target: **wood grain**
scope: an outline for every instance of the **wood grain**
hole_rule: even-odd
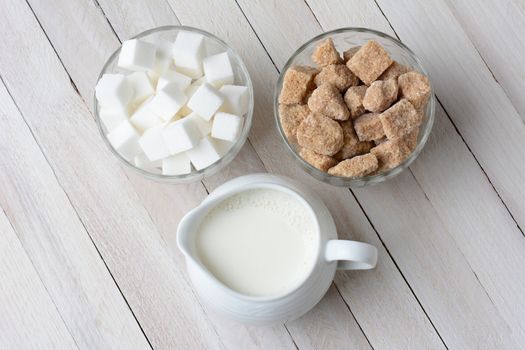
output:
[[[0,347],[6,349],[64,348],[71,349],[78,348],[46,290],[38,276],[13,229],[3,211],[0,211],[0,277],[1,281],[0,286]]]
[[[525,2],[518,0],[507,0],[495,2],[486,0],[477,2],[471,1],[455,1],[445,0],[452,13],[465,32],[491,73],[510,99],[525,122],[525,97],[523,93],[523,86],[525,86],[525,65],[522,59],[525,55],[525,42],[521,39],[525,31]]]

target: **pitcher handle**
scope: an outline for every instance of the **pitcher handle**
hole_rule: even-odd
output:
[[[338,262],[337,268],[347,270],[366,270],[374,268],[377,262],[377,251],[376,247],[366,243],[348,240],[329,240],[326,245],[325,250],[325,259],[330,262],[334,260]]]

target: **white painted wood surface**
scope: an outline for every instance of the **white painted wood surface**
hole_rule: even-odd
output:
[[[525,224],[525,111],[523,45],[525,8],[519,0],[497,2],[465,0],[461,1],[306,0],[147,1],[30,0],[1,3],[0,89],[0,348],[159,349],[435,349],[525,349],[525,241],[522,228]],[[440,104],[430,141],[412,168],[393,180],[377,186],[351,191],[320,184],[291,163],[275,129],[272,112],[273,88],[283,63],[300,44],[322,31],[349,26],[370,27],[399,37],[419,55],[428,69]],[[182,257],[174,248],[174,231],[182,215],[228,178],[262,170],[287,175],[306,183],[328,203],[342,237],[363,240],[379,247],[379,263],[375,271],[340,273],[322,303],[301,319],[272,327],[245,327],[219,318],[199,303],[186,276]],[[165,24],[198,26],[223,38],[241,54],[253,78],[256,98],[254,125],[248,142],[231,166],[201,183],[179,186],[153,183],[120,166],[101,142],[91,111],[93,88],[104,61],[120,42],[146,29]]]

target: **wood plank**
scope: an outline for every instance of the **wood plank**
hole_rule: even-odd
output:
[[[150,348],[143,334],[78,217],[60,186],[3,84],[0,87],[0,122],[2,126],[0,133],[0,182],[2,186],[0,193],[0,204],[4,209],[16,230],[25,249],[44,285],[54,301],[57,309],[79,347],[84,349],[125,346],[129,348],[144,349]]]
[[[439,200],[439,216],[432,207],[426,207],[427,214],[440,220],[438,216],[454,217],[455,222],[460,219],[461,225],[459,229],[454,227],[451,220],[447,221],[451,229],[466,237],[478,232],[484,228],[499,226],[505,228],[505,235],[510,239],[505,245],[513,251],[510,244],[523,244],[519,241],[520,233],[513,224],[512,218],[506,213],[504,208],[479,168],[458,135],[454,134],[454,128],[443,115],[443,110],[438,110],[438,122],[435,128],[447,135],[454,135],[450,143],[442,145],[434,141],[427,148],[434,150],[433,155],[450,153],[450,147],[459,149],[453,152],[459,157],[452,162],[441,156],[441,163],[428,170],[423,168],[423,175],[439,174],[439,176],[452,180],[450,172],[451,165],[455,165],[464,173],[469,174],[469,183],[471,188],[467,188],[465,193],[458,194],[456,186],[447,191],[447,187],[439,187],[439,192],[446,194],[447,201]],[[356,2],[352,5],[347,2],[348,6],[346,11],[342,5],[342,10],[337,12],[345,23],[339,23],[333,19],[333,9],[328,12],[315,12],[317,19],[322,23],[328,23],[333,27],[350,26],[366,26],[370,27],[372,22],[376,28],[389,30],[388,24],[383,17],[383,22],[379,21],[358,22],[364,19],[363,15],[373,13],[373,7],[366,6],[361,10],[360,6],[364,2]],[[292,31],[292,28],[266,26],[260,23],[259,28],[274,28],[275,30],[262,31],[258,33],[273,59],[277,64],[284,63],[288,56],[299,45],[310,38],[308,36],[291,48],[287,40],[281,45],[282,32]],[[302,10],[292,6],[292,2],[287,2],[285,7],[273,12],[261,10],[262,5],[256,6],[252,2],[242,1],[241,5],[253,25],[258,21],[265,21],[270,15],[279,17],[275,20],[282,23],[295,23],[293,17],[295,13],[301,13]],[[397,220],[403,216],[404,207],[413,208],[425,208],[426,199],[417,182],[409,178],[404,183],[411,185],[401,190],[420,192],[422,203],[416,205],[399,201],[393,207],[398,209],[390,214],[375,211],[376,215],[370,215],[373,222],[377,220],[382,223]],[[513,263],[518,263],[518,267],[511,272],[502,271],[505,267],[492,269],[491,273],[494,277],[504,272],[504,276],[499,279],[500,283],[507,283],[517,287],[521,287],[521,282],[511,282],[508,277],[513,275],[515,280],[523,266],[521,262],[523,254],[513,254],[509,259]],[[485,198],[487,203],[482,209],[484,219],[480,221],[478,212],[466,213],[464,209],[475,196],[481,196]],[[474,274],[459,265],[456,269],[458,274],[467,275],[472,289],[469,293],[485,293],[483,286],[479,285]],[[465,330],[464,334],[468,337],[470,325],[462,319],[462,314],[456,314],[455,316]],[[490,262],[485,261],[484,265],[477,265],[477,273],[484,273],[486,268],[490,269]],[[325,2],[311,4],[312,8],[326,11]],[[440,311],[441,322],[445,325],[447,312],[446,307]],[[356,191],[358,198],[369,196],[366,190]],[[461,258],[461,253],[456,246],[449,251]],[[305,22],[303,26],[307,28],[316,27],[316,23]],[[439,239],[442,229],[437,227],[433,234]],[[499,319],[499,328],[505,329],[507,324]],[[482,248],[489,248],[493,242],[481,243]],[[281,48],[273,57],[272,46]],[[518,297],[516,293],[508,294],[508,300]],[[490,299],[485,297],[483,302],[493,307]],[[376,195],[375,202],[380,203],[385,199]],[[426,160],[429,165],[436,164],[436,159]],[[449,328],[448,337],[455,337],[454,332]],[[440,299],[429,300],[434,304],[440,304]],[[490,232],[482,234],[487,238],[494,235]],[[480,254],[470,257],[475,262]],[[474,303],[471,308],[475,310],[480,307]],[[448,298],[453,301],[455,295],[449,294]],[[462,287],[457,285],[457,292],[461,293]],[[446,285],[442,284],[443,292],[447,292]],[[279,16],[288,18],[288,21],[280,20]],[[468,266],[469,262],[463,261],[463,266]],[[356,318],[360,319],[360,315],[356,312]],[[426,293],[416,291],[417,295]],[[494,295],[500,292],[494,289]],[[479,335],[484,335],[485,331],[481,331]],[[270,7],[269,3],[265,2],[266,7]],[[360,14],[359,18],[351,15]],[[432,183],[425,183],[429,188]],[[461,247],[465,249],[471,249],[467,246]],[[374,10],[380,15],[379,9]],[[455,215],[454,213],[462,213],[462,215]],[[486,328],[491,329],[490,323]],[[367,328],[363,327],[368,335]],[[461,233],[464,229],[467,233]],[[417,164],[422,163],[421,159]],[[391,247],[387,245],[391,252]],[[423,283],[422,288],[426,288]],[[425,253],[420,255],[424,257]],[[300,2],[296,3],[301,6]]]
[[[119,38],[111,31],[109,24],[105,26],[96,25],[102,18],[105,22],[105,14],[92,3],[70,1],[66,4],[57,0],[52,6],[39,2],[32,2],[33,9],[73,80],[79,86],[84,85],[84,75],[87,70],[92,76],[97,77],[104,60],[79,61],[71,53],[68,42],[71,35],[81,37],[85,26],[98,31],[95,37],[111,37],[103,42],[119,43]],[[133,184],[136,191],[167,245],[167,250],[180,266],[184,266],[183,258],[176,247],[175,229],[184,213],[199,203],[206,194],[206,189],[199,183],[189,185],[169,186],[146,180],[134,172],[128,170],[127,175]],[[293,348],[293,342],[284,327],[266,327],[260,328],[246,327],[222,320],[215,315],[207,313],[205,317],[209,318],[225,346],[235,348],[235,344],[243,344],[250,348]],[[124,1],[117,14],[112,14],[112,19],[119,25],[114,25],[117,31],[121,28],[131,32],[120,33],[124,39],[137,33],[155,26],[151,21],[157,21],[167,9],[157,6],[156,2],[144,3],[138,7],[134,5],[126,8],[129,4]],[[247,151],[245,146],[232,165],[217,175],[207,180],[207,188],[212,189],[226,179],[248,172],[264,171],[264,168],[256,156]],[[47,9],[56,8],[67,19],[68,35],[62,29],[63,24],[56,22],[54,12]],[[85,38],[81,45],[85,51],[95,50],[100,43]],[[87,101],[91,99],[94,83],[83,97]],[[111,52],[116,48],[101,48]],[[108,4],[110,11],[116,3]],[[85,7],[81,13],[75,9]],[[173,13],[168,11],[175,21]],[[167,24],[161,21],[159,25]],[[138,18],[144,19],[138,22]]]
[[[410,327],[396,329],[396,334],[390,341],[401,346],[407,342],[408,337],[403,337],[404,330],[411,327],[418,330],[412,339],[414,343],[426,348],[439,348],[440,341],[422,312],[417,310],[417,303],[410,295],[410,291],[395,268],[358,206],[348,193],[339,189],[319,183],[304,173],[292,163],[288,166],[290,159],[282,146],[276,131],[272,114],[272,95],[277,73],[247,22],[244,20],[233,2],[223,2],[221,8],[211,6],[203,2],[195,1],[192,5],[170,2],[181,22],[202,27],[225,38],[244,57],[250,57],[250,60],[245,60],[255,85],[256,101],[256,114],[251,138],[252,142],[265,165],[270,171],[287,175],[302,182],[322,196],[334,215],[342,237],[356,238],[373,243],[379,247],[382,262],[377,270],[360,273],[347,273],[353,277],[352,283],[348,283],[348,289],[354,289],[359,284],[363,285],[363,295],[354,294],[356,304],[360,304],[359,297],[364,298],[366,293],[377,296],[378,304],[373,306],[361,303],[362,310],[369,308],[377,309],[378,314],[384,309],[393,324],[410,324]],[[372,281],[383,287],[378,290],[365,288],[371,285]],[[212,15],[218,20],[210,22],[204,19]],[[362,315],[372,324],[377,322],[364,314]],[[400,315],[399,309],[410,310],[407,314]]]
[[[334,285],[332,285],[325,296],[317,307],[307,314],[299,321],[290,322],[287,324],[289,329],[292,334],[301,335],[296,337],[296,344],[300,350],[311,349],[346,349],[351,347],[348,345],[354,343],[351,349],[372,349],[371,345],[367,342],[363,342],[359,344],[355,344],[353,340],[361,336],[359,329],[354,327],[346,315],[348,309]],[[336,328],[332,327],[334,323],[340,325]]]
[[[0,27],[7,37],[0,45],[4,53],[0,59],[0,73],[13,96],[58,179],[101,254],[154,348],[223,348],[220,340],[188,285],[179,266],[175,264],[166,251],[166,244],[160,237],[147,213],[120,167],[101,141],[95,124],[84,103],[71,86],[68,77],[27,5],[23,3],[14,3],[7,12],[1,12]]]
[[[0,341],[0,347],[7,349],[34,349],[38,348],[59,349],[74,349],[78,348],[46,290],[13,229],[3,211],[0,211],[0,281]]]
[[[522,60],[525,55],[525,43],[522,39],[525,34],[525,5],[524,1],[508,0],[495,2],[491,1],[455,1],[445,0],[455,18],[459,22],[494,77],[501,86],[525,122],[525,97],[523,93],[523,86],[525,86],[525,65]]]

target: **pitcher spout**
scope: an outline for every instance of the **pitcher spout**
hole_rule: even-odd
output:
[[[185,256],[193,259],[195,254],[195,238],[200,222],[202,219],[202,209],[200,206],[195,208],[186,214],[181,220],[178,226],[177,231],[177,244],[179,249]]]

